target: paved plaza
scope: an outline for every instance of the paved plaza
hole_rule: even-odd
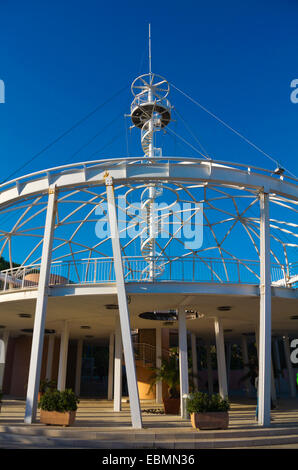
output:
[[[129,403],[123,402],[121,412],[114,412],[112,402],[106,400],[82,399],[79,405],[75,425],[69,428],[43,425],[39,423],[39,412],[37,416],[37,422],[31,425],[27,425],[23,422],[25,406],[25,401],[17,400],[4,400],[0,417],[0,448],[90,448],[111,449],[115,448],[172,449],[249,448],[259,447],[292,448],[298,448],[298,399],[288,399],[280,400],[277,409],[272,411],[272,425],[268,428],[263,428],[258,426],[255,420],[255,399],[233,399],[231,405],[229,429],[224,431],[198,431],[192,428],[189,420],[183,420],[179,417],[156,413],[162,409],[153,402],[142,400],[141,405],[143,412],[143,429],[137,430],[131,427]]]

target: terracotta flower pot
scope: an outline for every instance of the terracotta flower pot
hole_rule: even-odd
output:
[[[227,429],[229,422],[229,416],[228,412],[205,412],[203,413],[191,413],[191,420],[192,426],[196,429],[204,430],[208,430]]]
[[[163,401],[165,414],[171,414],[178,415],[180,410],[180,398],[164,398]]]
[[[41,409],[40,412],[40,422],[44,424],[51,425],[53,425],[70,426],[74,424],[76,413],[76,411],[63,412],[51,411],[46,411]]]

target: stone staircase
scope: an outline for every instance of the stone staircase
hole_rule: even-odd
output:
[[[45,448],[118,449],[130,449],[134,448],[151,449],[202,449],[225,448],[246,448],[260,446],[298,445],[298,427],[280,427],[236,430],[230,429],[223,431],[198,431],[181,427],[181,432],[177,429],[159,428],[155,431],[147,429],[136,431],[129,429],[118,430],[96,429],[80,428],[75,426],[71,428],[43,427],[36,425],[29,426],[23,425],[1,425],[0,430],[0,448]]]

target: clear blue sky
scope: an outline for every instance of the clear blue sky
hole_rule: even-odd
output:
[[[162,0],[158,2],[74,0],[28,1],[1,0],[0,58],[0,77],[6,84],[6,104],[0,104],[0,133],[1,181],[73,124],[127,84],[127,89],[60,142],[21,170],[18,175],[72,161],[141,154],[138,130],[126,133],[129,121],[122,116],[128,112],[131,99],[129,85],[138,74],[147,72],[147,45],[148,23],[152,23],[152,68],[246,136],[298,176],[297,143],[298,105],[290,101],[290,82],[298,76],[298,1],[217,1]],[[217,159],[235,161],[273,168],[273,164],[184,98],[173,89],[169,99],[191,127],[210,155]],[[177,140],[166,135],[162,154],[196,156],[195,152]],[[81,152],[72,157],[90,139],[115,117],[115,125],[109,127]],[[172,129],[196,144],[179,120],[171,124]]]

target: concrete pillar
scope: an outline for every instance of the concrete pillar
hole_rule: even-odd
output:
[[[115,340],[115,336],[114,332],[111,332],[109,338],[109,356],[108,377],[108,395],[107,399],[111,401],[113,398],[113,386],[114,366],[114,350],[115,344],[114,346]]]
[[[49,282],[51,260],[54,228],[56,208],[56,195],[55,188],[50,188],[49,191],[44,233],[41,261],[35,311],[31,351],[30,360],[26,404],[24,422],[30,424],[35,421],[36,417],[38,396],[40,381],[43,346],[46,315],[48,295],[47,290]]]
[[[271,370],[271,274],[270,251],[270,230],[269,207],[269,195],[266,193],[260,193],[260,309],[259,332],[259,368],[258,391],[259,400],[258,423],[261,426],[270,426],[271,390],[272,375]]]
[[[289,381],[289,385],[290,395],[292,398],[296,397],[296,387],[291,360],[290,357],[290,349],[288,333],[287,335],[286,333],[284,337],[283,335],[283,341],[284,351],[287,368]]]
[[[78,397],[80,395],[81,377],[82,364],[83,348],[83,339],[78,339],[77,344],[76,366],[75,383],[75,393]]]
[[[198,390],[198,368],[197,363],[198,359],[197,356],[197,352],[196,335],[193,333],[191,333],[191,341],[192,359],[192,363],[193,381],[194,389],[197,390]]]
[[[213,394],[213,373],[212,366],[211,351],[211,347],[210,340],[209,337],[206,341],[206,356],[207,366],[208,386],[208,394],[211,395]]]
[[[113,178],[105,173],[105,181],[108,206],[108,215],[111,234],[112,249],[114,261],[114,269],[115,273],[121,330],[123,349],[125,361],[127,382],[130,404],[130,409],[132,424],[133,428],[139,429],[142,428],[142,419],[139,396],[134,355],[131,333],[130,321],[123,268],[121,248],[119,236],[115,198],[113,182]]]
[[[178,319],[179,341],[179,361],[180,383],[180,409],[182,418],[187,418],[187,413],[185,407],[184,395],[189,395],[188,367],[187,342],[186,317],[185,311],[185,307],[180,307],[178,310]]]
[[[114,370],[114,411],[118,412],[121,411],[122,386],[122,346],[121,331],[119,318],[116,323],[115,330],[115,347]]]
[[[48,346],[47,357],[46,374],[45,378],[50,381],[52,377],[52,369],[54,350],[55,340],[55,336],[54,334],[50,334],[48,338]]]
[[[63,328],[61,336],[60,349],[59,361],[58,380],[57,386],[58,390],[62,391],[65,390],[66,381],[67,367],[68,348],[69,338],[69,326],[68,321],[65,320],[63,324]]]
[[[226,362],[225,357],[224,336],[222,324],[221,320],[219,318],[215,318],[215,333],[216,343],[217,363],[218,371],[219,393],[223,399],[224,398],[228,397],[227,379]]]
[[[162,331],[161,327],[157,327],[156,330],[156,368],[160,369],[162,362]],[[162,381],[161,381],[156,384],[156,403],[161,405],[162,401]]]
[[[6,357],[7,350],[9,338],[9,331],[5,330],[3,333],[2,339],[0,339],[0,390],[4,389],[3,388],[3,382],[5,369]]]

